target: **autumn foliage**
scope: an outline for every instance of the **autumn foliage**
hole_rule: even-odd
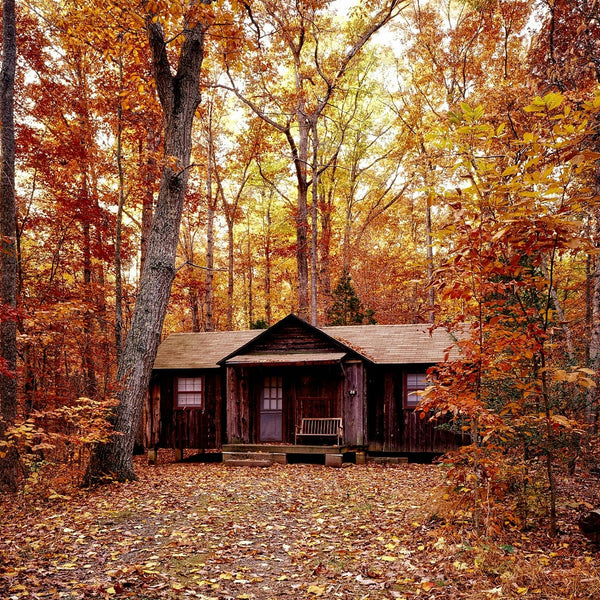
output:
[[[18,56],[16,85],[16,307],[2,306],[0,319],[16,325],[18,404],[16,419],[3,399],[0,459],[17,450],[19,473],[18,494],[59,500],[82,475],[91,454],[112,435],[116,399],[124,390],[116,376],[136,309],[163,174],[170,173],[169,192],[187,178],[175,239],[169,306],[160,333],[266,326],[297,310],[315,322],[427,323],[448,329],[461,345],[461,359],[432,368],[422,415],[468,434],[471,443],[441,462],[452,465],[450,490],[463,526],[493,538],[507,526],[527,529],[542,524],[558,535],[565,474],[588,473],[598,459],[598,377],[600,370],[600,192],[598,3],[590,0],[531,2],[446,0],[357,2],[348,10],[329,0],[204,2],[47,2],[20,4],[17,14]],[[191,159],[178,161],[165,133],[181,98],[161,91],[161,79],[177,89],[182,79],[173,66],[201,22],[203,55],[190,135]],[[150,557],[118,567],[129,577],[144,579]]]

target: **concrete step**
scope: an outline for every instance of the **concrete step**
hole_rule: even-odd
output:
[[[273,460],[264,459],[258,460],[260,459],[238,458],[236,459],[232,458],[224,461],[224,465],[228,466],[237,467],[268,467],[273,464]]]
[[[258,463],[253,466],[267,466],[274,463],[283,464],[287,464],[287,457],[285,453],[252,452],[223,452],[222,455],[224,464],[230,465],[233,461],[237,462],[244,461],[243,464],[251,466],[250,462]]]

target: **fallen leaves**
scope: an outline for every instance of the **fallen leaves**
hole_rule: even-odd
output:
[[[542,576],[558,588],[577,571],[589,590],[597,590],[600,580],[594,555],[584,556],[575,566],[569,562],[573,555],[568,545],[535,551],[528,536],[488,550],[456,540],[457,530],[439,528],[439,521],[430,521],[436,487],[443,479],[437,466],[411,465],[395,468],[372,466],[331,469],[313,465],[278,466],[267,469],[225,469],[219,464],[164,464],[158,467],[138,467],[141,481],[73,494],[71,499],[38,506],[3,503],[0,515],[0,597],[15,600],[35,598],[99,599],[116,598],[173,599],[180,598],[269,600],[279,598],[432,599],[540,598]],[[551,570],[560,564],[560,578],[551,578]],[[537,573],[535,580],[523,565]]]

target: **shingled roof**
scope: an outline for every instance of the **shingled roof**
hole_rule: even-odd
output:
[[[409,324],[407,325],[370,325],[323,327],[322,331],[375,364],[432,364],[444,361],[447,350],[453,346],[453,342],[447,332],[437,328],[430,333],[428,324]],[[259,330],[245,331],[209,332],[172,334],[160,345],[153,369],[197,369],[218,368],[218,363],[264,332]],[[451,348],[449,358],[455,358],[457,354],[456,348]]]
[[[218,362],[222,359],[253,339],[263,331],[259,330],[251,330],[249,331],[231,331],[184,333],[176,333],[169,336],[160,344],[154,365],[154,369],[202,369],[219,368]]]
[[[430,334],[430,326],[425,324],[404,324],[402,325],[370,325],[323,327],[324,332],[355,350],[376,364],[431,364],[444,361],[446,351],[453,345],[453,341],[447,332],[441,329],[434,329]],[[449,356],[455,359],[457,352],[454,347]]]

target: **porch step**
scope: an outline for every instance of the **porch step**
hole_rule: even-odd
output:
[[[270,466],[275,463],[282,464],[287,464],[287,456],[283,453],[251,452],[222,452],[223,463],[229,466],[252,466],[263,467]]]
[[[244,467],[242,466],[251,467],[268,467],[272,465],[274,461],[268,460],[244,459],[229,459],[223,463],[227,466],[238,467]]]

